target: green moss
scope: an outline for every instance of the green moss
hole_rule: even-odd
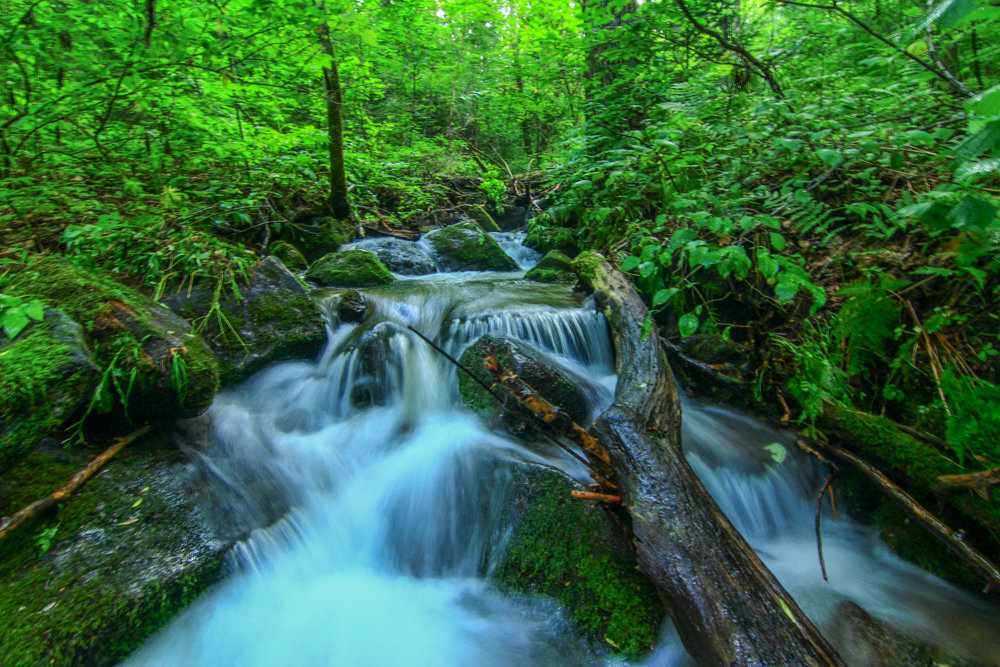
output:
[[[299,249],[289,242],[280,240],[272,243],[269,248],[269,252],[280,260],[291,271],[297,273],[304,271],[308,268],[308,263],[305,257]]]
[[[932,511],[953,529],[968,530],[970,541],[984,552],[995,552],[1000,544],[1000,492],[994,487],[990,501],[969,492],[940,494],[932,490],[939,476],[969,472],[948,459],[934,447],[901,431],[888,419],[834,405],[826,405],[823,420],[846,437],[850,450],[887,474],[919,502]],[[944,550],[926,530],[910,522],[890,501],[863,495],[855,483],[852,496],[869,502],[861,505],[870,511],[870,517],[880,525],[884,537],[904,557],[956,583],[967,585],[971,580],[969,572],[959,559]]]
[[[0,655],[0,663],[6,667],[93,665],[115,665],[196,595],[219,578],[222,557],[200,527],[192,507],[183,503],[178,471],[183,463],[174,450],[148,442],[143,449],[125,450],[53,513],[35,518],[0,543]],[[78,449],[70,451],[36,452],[0,480],[3,502],[1,513],[58,489],[94,453]]]
[[[637,569],[634,555],[612,521],[601,514],[605,509],[592,503],[582,502],[570,496],[571,484],[559,475],[545,470],[531,469],[523,472],[528,489],[528,504],[508,543],[501,562],[493,576],[502,584],[516,591],[541,593],[556,599],[565,606],[581,629],[591,636],[606,642],[631,659],[648,652],[657,643],[664,610],[654,587]]]
[[[505,253],[492,237],[482,231],[475,223],[466,222],[449,226],[432,233],[426,237],[434,249],[443,268],[450,271],[515,271],[519,268],[516,262]]]
[[[375,254],[361,249],[349,249],[326,255],[315,262],[306,273],[306,277],[324,286],[356,287],[382,285],[393,282],[394,277]]]
[[[133,420],[152,418],[194,416],[206,409],[212,399],[211,388],[217,385],[218,374],[214,359],[189,331],[188,325],[163,307],[137,292],[108,278],[51,257],[35,257],[11,278],[10,291],[24,298],[38,298],[67,314],[83,326],[97,366],[109,382],[131,389],[112,392],[114,398]],[[170,372],[173,358],[179,351],[188,363],[188,383],[174,382]],[[204,389],[206,393],[195,395],[194,388]],[[194,377],[193,370],[203,373],[204,377]]]
[[[13,341],[6,340],[0,332],[0,470],[36,445],[42,437],[53,432],[85,402],[96,381],[96,368],[83,346],[81,328],[61,313],[48,309],[45,320],[32,324]]]
[[[594,251],[585,251],[575,258],[572,262],[572,268],[582,280],[592,286],[596,279],[597,273],[597,267],[606,260],[602,255]]]
[[[488,211],[482,206],[476,205],[473,207],[475,220],[479,227],[486,232],[498,232],[502,231]]]
[[[577,276],[573,268],[572,260],[559,250],[551,250],[531,269],[525,275],[525,279],[546,283],[573,282],[577,280]]]

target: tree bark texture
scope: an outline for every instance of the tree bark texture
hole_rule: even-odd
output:
[[[680,405],[678,392],[655,329],[644,338],[641,329],[648,310],[626,277],[596,253],[585,253],[575,262],[579,275],[595,292],[595,302],[611,323],[619,379],[614,404],[595,423],[590,432],[610,450],[624,505],[632,520],[631,528],[640,568],[656,585],[686,647],[700,665],[843,665],[842,661],[718,507],[683,456],[680,444]]]
[[[329,58],[329,64],[323,67],[329,141],[330,179],[330,193],[328,199],[328,207],[331,215],[340,221],[347,218],[351,215],[344,162],[343,131],[343,97],[338,67],[327,24],[323,22],[318,31],[320,43],[325,53]]]

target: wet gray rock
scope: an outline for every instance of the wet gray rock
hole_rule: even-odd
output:
[[[376,255],[389,270],[403,275],[425,275],[437,272],[437,266],[435,261],[422,246],[415,242],[389,237],[360,240],[350,245],[350,247],[369,251]]]
[[[356,290],[348,290],[341,294],[335,308],[335,311],[340,322],[349,322],[353,323],[360,322],[367,318],[374,309],[374,304],[367,299],[361,293]]]
[[[438,263],[444,271],[517,271],[519,267],[515,261],[506,254],[492,237],[481,229],[473,222],[464,222],[436,230],[427,234],[424,238],[433,248],[436,254]]]
[[[461,356],[461,363],[489,386],[493,384],[492,376],[482,368],[484,358],[489,355],[495,356],[503,367],[517,375],[540,395],[554,405],[563,410],[577,423],[584,425],[589,410],[586,395],[580,387],[566,371],[551,363],[539,352],[527,344],[504,336],[486,335],[468,347]],[[479,384],[465,373],[460,371],[458,376],[461,395],[466,405],[479,414],[490,416],[490,426],[514,435],[532,437],[535,433],[530,427],[525,429],[515,410],[506,405],[516,406],[516,401],[500,386],[493,391],[505,399],[505,405],[498,406],[496,400]]]

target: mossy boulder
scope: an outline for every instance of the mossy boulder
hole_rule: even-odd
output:
[[[341,221],[331,217],[320,216],[307,212],[293,220],[290,224],[282,225],[281,232],[276,240],[285,241],[293,244],[305,256],[308,261],[314,261],[324,255],[337,250],[341,246],[354,240],[357,236],[357,232],[354,226],[345,221]]]
[[[218,367],[214,356],[202,338],[192,332],[189,324],[162,305],[134,290],[107,277],[53,257],[33,257],[13,274],[7,290],[24,299],[40,299],[49,306],[61,310],[84,328],[87,345],[104,379],[97,411],[117,404],[119,413],[136,423],[165,418],[195,417],[209,406],[219,384]]]
[[[270,254],[278,259],[291,271],[299,274],[308,268],[308,262],[300,250],[291,243],[279,240],[270,244],[269,249]]]
[[[0,332],[0,472],[19,457],[32,449],[42,438],[56,430],[90,399],[99,379],[98,369],[86,344],[83,328],[62,312],[51,308],[45,308],[43,321],[30,323],[13,341]]]
[[[546,283],[575,282],[578,278],[572,267],[572,260],[560,250],[550,250],[536,265],[525,274],[525,279]]]
[[[523,245],[542,253],[547,253],[551,250],[558,250],[571,257],[576,256],[580,251],[573,230],[562,227],[549,227],[531,224]]]
[[[515,261],[505,253],[492,237],[470,221],[448,226],[432,232],[424,237],[435,251],[439,265],[446,271],[517,271],[519,267]]]
[[[180,609],[220,578],[224,547],[204,527],[184,482],[185,458],[166,440],[170,434],[161,432],[124,450],[54,512],[28,521],[0,543],[0,662],[5,667],[115,665]],[[56,443],[40,448],[0,478],[0,516],[58,489],[97,452],[79,447],[68,449]]]
[[[319,354],[327,340],[323,314],[301,283],[277,257],[266,257],[254,266],[249,280],[238,285],[240,296],[238,300],[230,289],[220,291],[216,302],[214,286],[205,284],[169,297],[163,301],[175,312],[191,321],[203,323],[202,333],[219,362],[221,381],[226,385],[241,381],[269,364],[290,359],[312,358]]]
[[[312,264],[306,274],[306,278],[324,287],[361,287],[381,285],[393,282],[394,277],[374,253],[359,249],[349,249],[327,254]]]
[[[517,375],[541,396],[564,411],[577,423],[584,423],[588,415],[588,400],[580,387],[567,372],[550,362],[540,353],[529,345],[511,338],[497,335],[484,335],[463,352],[460,362],[488,386],[494,383],[493,378],[483,368],[483,359],[489,355],[495,356],[502,366]],[[508,395],[505,389],[498,387],[492,390],[506,400],[504,406],[498,406],[494,398],[478,383],[466,373],[460,372],[458,376],[460,393],[465,404],[472,410],[489,419],[492,427],[514,435],[521,435],[522,423],[516,412],[511,412],[505,405],[516,405],[516,399]]]
[[[658,641],[665,610],[652,583],[638,571],[636,558],[619,524],[600,503],[582,501],[569,496],[573,488],[583,488],[554,470],[533,466],[519,466],[514,473],[512,497],[506,500],[513,520],[513,528],[491,577],[503,586],[516,592],[545,594],[561,602],[584,634],[631,658],[636,658],[650,651]]]

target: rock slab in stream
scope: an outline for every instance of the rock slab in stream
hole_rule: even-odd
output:
[[[99,378],[99,372],[85,341],[83,328],[61,311],[46,307],[43,321],[30,323],[13,341],[0,332],[0,472],[6,469],[7,465],[29,451],[46,435],[55,431],[90,399]]]
[[[424,238],[434,249],[440,266],[447,271],[517,271],[519,267],[515,261],[504,252],[494,239],[472,222],[463,222],[436,230],[427,234]]]
[[[550,362],[540,353],[529,345],[508,337],[496,335],[484,335],[463,352],[460,362],[488,385],[495,383],[492,377],[483,367],[483,360],[489,355],[495,356],[503,367],[514,373],[552,404],[567,412],[574,421],[582,425],[588,415],[588,402],[584,393],[568,374]],[[516,436],[532,438],[536,433],[529,427],[525,429],[520,418],[504,406],[498,406],[494,398],[465,372],[459,371],[458,378],[461,396],[466,405],[479,414],[490,415],[491,426]],[[503,387],[496,387],[494,391],[512,405],[517,403]]]
[[[250,280],[239,285],[239,300],[228,288],[219,293],[218,314],[212,312],[214,289],[207,285],[198,286],[190,292],[182,292],[163,300],[173,311],[192,321],[204,321],[205,325],[202,333],[218,360],[223,384],[229,385],[243,380],[262,368],[275,362],[293,359],[311,359],[321,351],[326,342],[326,329],[321,311],[298,279],[275,257],[267,257],[254,266]]]
[[[394,277],[374,253],[359,249],[348,249],[327,254],[312,264],[305,275],[307,279],[323,287],[364,287],[382,285],[393,282]]]
[[[186,463],[179,451],[162,436],[128,446],[53,513],[23,524],[0,544],[0,663],[5,667],[65,667],[114,665],[220,577],[224,547],[205,530],[184,483]],[[51,441],[0,478],[0,516],[60,488],[96,452],[77,448],[69,450]]]

